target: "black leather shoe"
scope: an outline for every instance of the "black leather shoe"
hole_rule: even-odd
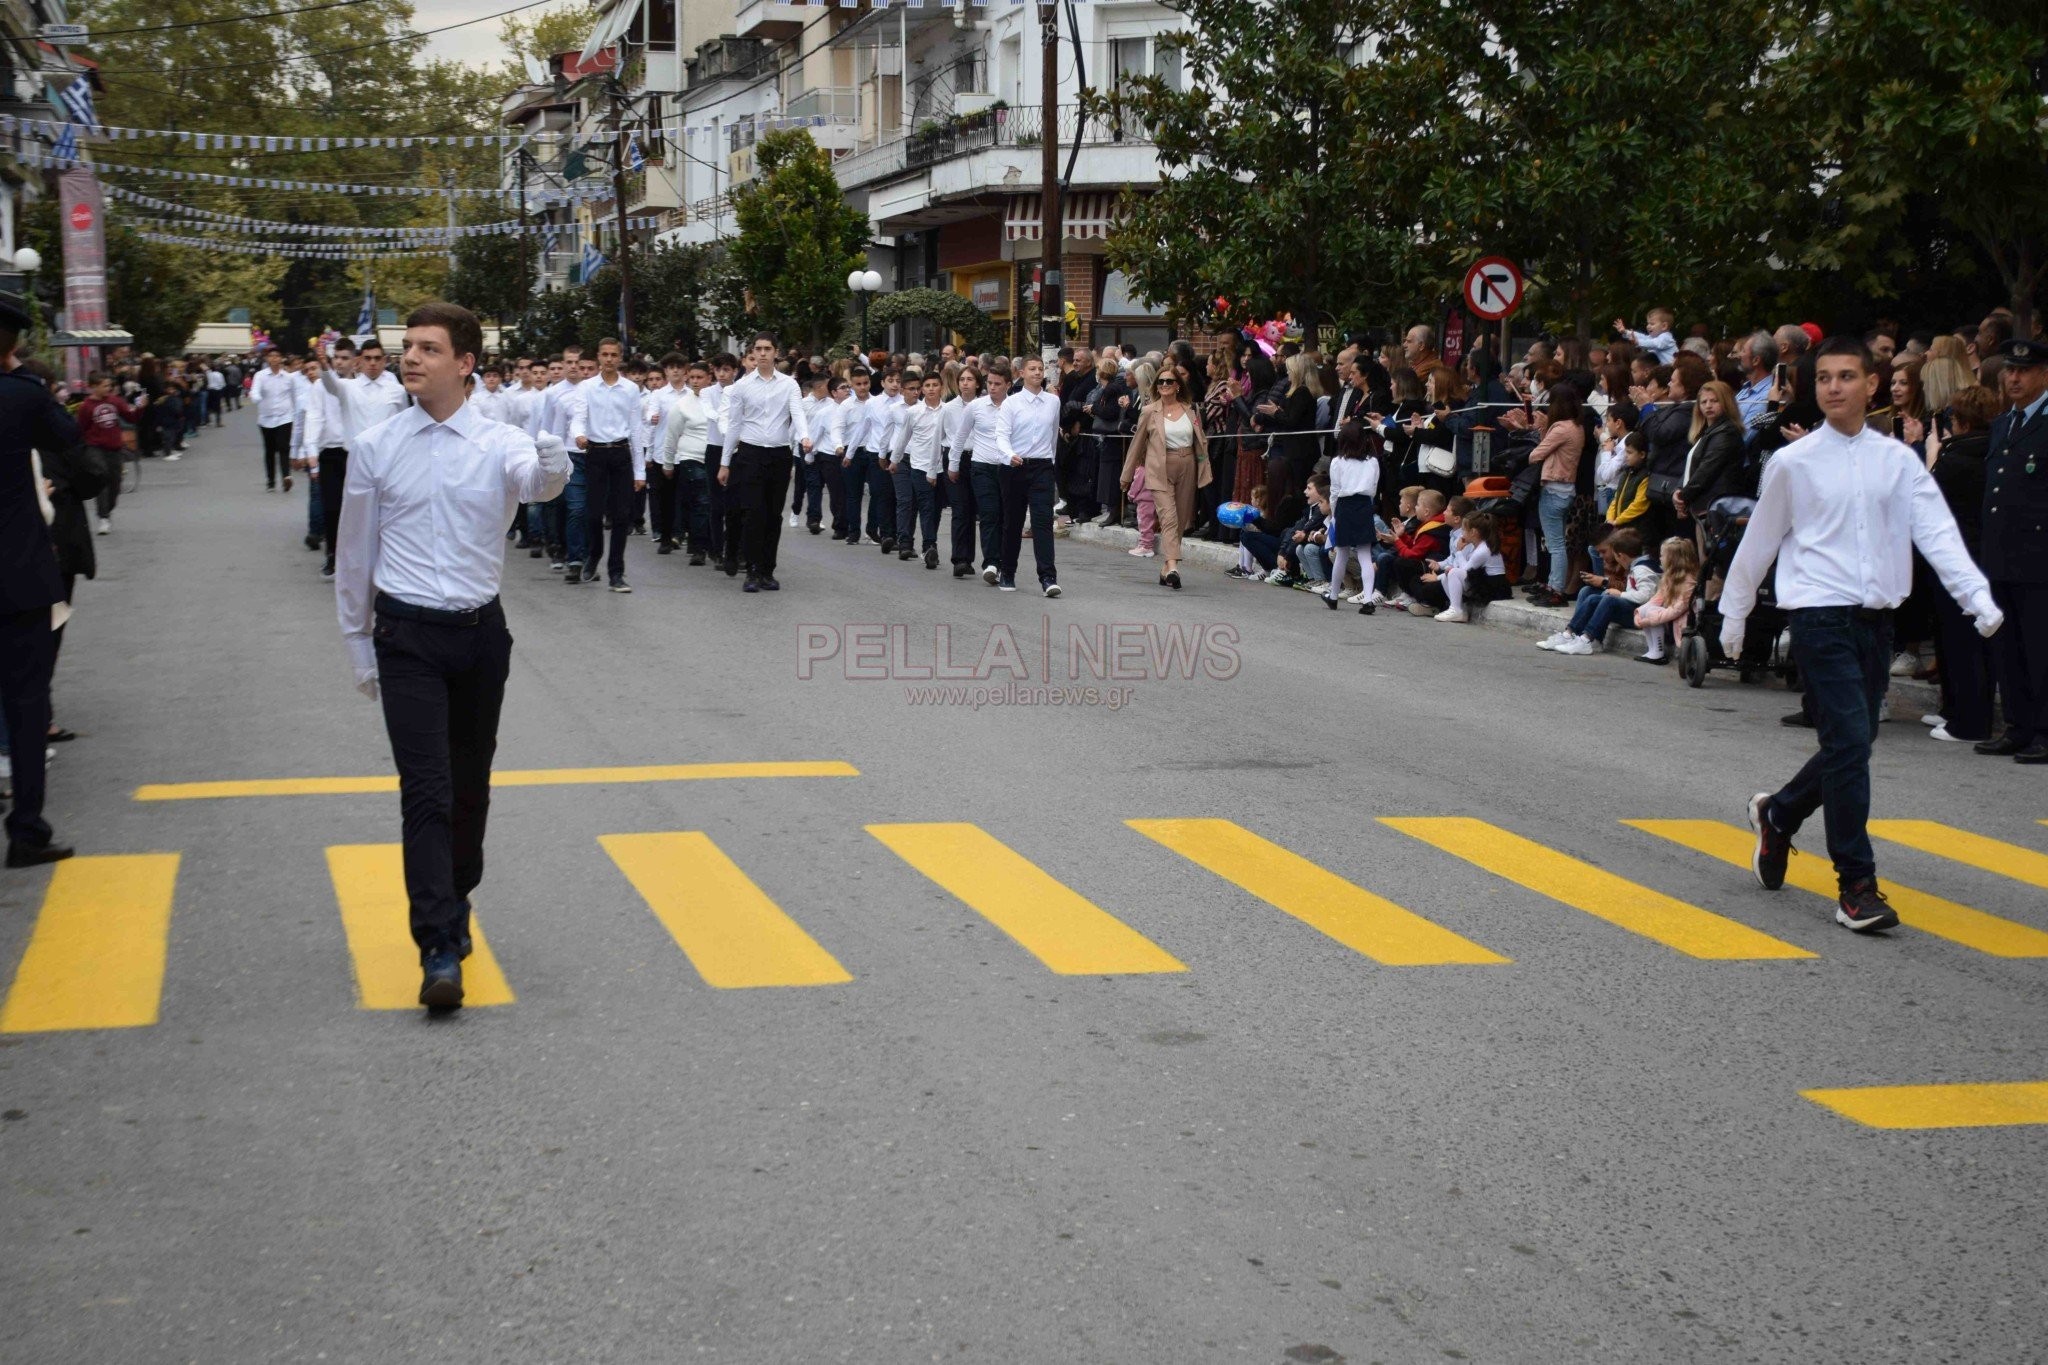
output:
[[[780,587],[779,581],[772,576],[762,576],[758,581],[761,590],[770,592],[779,591]]]
[[[2017,755],[2024,747],[2012,731],[2008,730],[2001,735],[1974,743],[1973,748],[1976,753],[1991,756],[2008,756]]]
[[[910,548],[902,548],[898,550],[898,555],[899,561],[909,561],[917,557],[914,547]]]
[[[810,534],[815,535],[821,534],[823,529],[822,524],[816,521],[807,522],[807,528]]]
[[[892,538],[883,538],[880,543],[880,552],[885,555],[893,552],[896,548],[896,541]]]
[[[464,996],[459,951],[455,946],[442,946],[422,951],[423,982],[418,1002],[432,1012],[448,1012],[461,1007]]]
[[[729,558],[724,560],[720,566],[725,575],[729,578],[739,576],[739,566],[736,559]]]
[[[2013,755],[2014,762],[2021,764],[2048,764],[2048,742],[2038,741]]]
[[[1803,711],[1786,715],[1780,718],[1780,724],[1787,727],[1795,727],[1814,728],[1814,723]]]
[[[925,565],[928,570],[936,570],[938,566],[938,554],[935,546],[928,546],[923,556]]]
[[[973,567],[971,563],[955,563],[953,567],[953,577],[957,579],[971,576],[973,572]]]
[[[70,847],[54,844],[35,845],[20,841],[9,841],[5,864],[8,869],[25,868],[57,862],[72,857],[75,851]]]
[[[743,585],[743,592],[748,593],[758,593],[761,589],[761,585],[758,579],[750,575],[745,581]]]
[[[701,552],[694,552],[689,556],[688,563],[691,566],[702,566],[706,564],[707,558],[705,554]]]

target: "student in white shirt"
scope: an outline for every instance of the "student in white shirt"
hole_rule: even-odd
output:
[[[1030,516],[1036,571],[1042,594],[1050,599],[1061,596],[1054,556],[1054,466],[1061,404],[1057,393],[1046,386],[1043,362],[1037,357],[1026,357],[1022,369],[1023,389],[1008,396],[998,413],[996,440],[1001,460],[998,483],[1002,520],[1001,556],[997,587],[1013,592],[1026,512]]]
[[[316,351],[307,355],[294,372],[291,463],[305,474],[308,491],[308,521],[304,544],[308,550],[321,550],[325,544],[325,515],[319,475],[320,418],[326,398],[318,377],[322,366],[320,354]]]
[[[1816,352],[1814,380],[1825,424],[1781,449],[1765,464],[1759,497],[1720,596],[1723,650],[1739,658],[1760,581],[1775,559],[1776,603],[1788,613],[1793,648],[1821,749],[1781,790],[1755,794],[1747,812],[1757,835],[1751,870],[1767,890],[1782,887],[1794,835],[1815,810],[1824,810],[1827,847],[1839,881],[1836,922],[1859,933],[1892,928],[1899,919],[1877,887],[1874,855],[1866,828],[1870,799],[1869,756],[1889,678],[1892,612],[1909,594],[1916,549],[1983,636],[1992,636],[2004,621],[1987,581],[1970,557],[1944,497],[1921,458],[1901,442],[1868,428],[1865,415],[1879,379],[1862,340],[1837,336]]]
[[[842,516],[835,521],[835,538],[856,546],[862,541],[862,494],[871,492],[876,458],[868,433],[872,415],[870,404],[871,377],[867,369],[856,367],[850,375],[851,397],[846,401],[851,405],[841,418],[842,437],[840,455],[844,499]],[[877,499],[871,498],[868,505],[865,529],[870,541],[880,542]]]
[[[914,536],[921,527],[924,541],[923,558],[928,571],[938,568],[937,530],[938,520],[938,484],[945,471],[943,381],[938,374],[928,374],[918,381],[920,401],[908,408],[890,453],[896,496],[896,524],[899,529],[898,558],[905,561],[916,557]]]
[[[838,467],[824,446],[823,438],[832,413],[832,400],[830,396],[831,373],[820,365],[809,376],[809,392],[805,400],[807,420],[814,437],[814,451],[804,453],[801,464],[801,476],[793,480],[791,511],[793,516],[802,514],[809,534],[822,534],[827,483],[833,485],[832,501],[835,506],[843,496],[843,482],[829,475]]]
[[[256,405],[267,489],[274,488],[281,477],[285,492],[292,490],[291,451],[298,378],[285,367],[283,353],[273,348],[266,351],[263,368],[250,380],[250,394]]]
[[[604,338],[597,346],[597,373],[577,384],[562,404],[569,416],[569,447],[582,452],[585,483],[584,504],[584,542],[586,558],[580,566],[572,557],[564,582],[595,581],[600,550],[606,551],[606,572],[611,592],[630,593],[624,574],[625,547],[632,521],[634,484],[631,439],[640,420],[641,390],[621,373],[622,345],[616,338]],[[607,519],[611,530],[608,549],[605,538]]]
[[[748,353],[753,368],[725,394],[725,418],[728,439],[724,467],[718,472],[741,508],[745,542],[739,549],[747,574],[743,592],[779,591],[776,575],[782,508],[792,470],[792,445],[808,453],[813,448],[801,394],[793,378],[776,370],[776,344],[772,335],[763,332],[754,338]],[[727,545],[729,564],[735,547]]]
[[[955,579],[970,576],[975,570],[977,516],[972,475],[965,467],[973,424],[971,406],[980,395],[980,379],[977,372],[963,367],[956,378],[957,393],[943,405],[946,477],[938,487],[949,510],[951,560]]]
[[[740,367],[736,356],[721,352],[710,360],[713,382],[698,392],[707,416],[706,481],[705,496],[707,527],[706,547],[711,557],[730,577],[738,573],[737,552],[742,539],[743,519],[737,504],[717,475],[724,466],[724,449],[727,439],[724,426],[725,396],[738,377]],[[728,560],[727,546],[732,546],[732,557]]]
[[[873,533],[878,539],[881,553],[888,554],[897,549],[898,534],[893,463],[888,458],[907,412],[900,371],[891,368],[883,373],[880,381],[881,391],[867,399],[869,418],[865,440],[876,457],[869,476]]]
[[[678,453],[668,440],[671,415],[680,397],[689,393],[685,381],[687,362],[679,353],[672,352],[662,358],[659,368],[663,381],[659,387],[649,386],[643,398],[643,423],[646,433],[646,453],[636,461],[635,479],[644,483],[650,526],[658,555],[672,555],[682,542],[682,527],[678,515],[681,503],[677,473]],[[690,394],[692,407],[701,428],[702,408]],[[701,471],[702,449],[700,433],[696,456]]]
[[[481,353],[481,331],[474,314],[453,305],[429,302],[408,317],[403,369],[418,404],[357,434],[349,466],[338,551],[337,612],[358,689],[381,703],[399,779],[404,864],[412,933],[423,963],[422,1005],[442,1013],[462,1004],[461,960],[470,949],[469,898],[481,879],[491,768],[512,643],[499,597],[507,525],[518,502],[545,501],[561,488],[569,463],[552,437],[540,447],[522,431],[482,419],[464,399],[464,383]]]
[[[686,531],[690,566],[705,565],[709,539],[707,460],[712,419],[703,395],[713,387],[711,366],[700,360],[685,366],[683,383],[671,385],[672,393],[662,423],[662,458],[669,464],[677,498],[671,512],[671,538],[678,538]]]
[[[963,437],[967,450],[962,482],[970,482],[978,529],[984,582],[994,587],[1000,579],[1002,526],[1001,503],[1001,470],[1005,464],[995,437],[1001,409],[1008,395],[1012,371],[1008,361],[999,357],[988,366],[983,377],[987,391],[967,406],[967,429]]]

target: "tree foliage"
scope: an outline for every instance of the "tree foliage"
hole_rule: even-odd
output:
[[[845,204],[826,155],[803,130],[767,133],[755,146],[756,178],[730,192],[738,232],[727,248],[738,283],[721,292],[720,320],[733,334],[765,329],[787,340],[804,339],[813,351],[838,331],[848,303],[845,275],[862,264],[868,233],[866,217]]]
[[[992,352],[1004,346],[1004,332],[1000,325],[983,310],[960,294],[943,290],[921,288],[897,291],[881,296],[870,305],[868,321],[872,334],[903,318],[926,319],[962,337],[964,348],[971,352]],[[858,337],[849,331],[847,335],[849,347],[858,344]]]

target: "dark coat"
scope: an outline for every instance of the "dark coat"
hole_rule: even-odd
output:
[[[14,369],[0,374],[0,613],[11,614],[46,608],[65,598],[63,581],[35,486],[31,453],[34,448],[66,449],[80,442],[76,425],[39,379]]]
[[[1691,472],[1681,491],[1691,515],[1700,516],[1719,498],[1739,495],[1744,461],[1744,436],[1732,420],[1723,418],[1702,434],[1696,453],[1691,453]]]
[[[1992,426],[1986,463],[1984,504],[1980,562],[1987,577],[1995,581],[2030,584],[2048,584],[2048,406],[2022,427],[2015,411],[2002,414]]]
[[[51,501],[55,514],[50,530],[62,574],[90,579],[96,576],[96,552],[89,522],[88,507],[108,481],[108,466],[104,451],[81,444],[65,448],[53,448],[40,451],[44,475],[52,485]]]
[[[1989,432],[1972,432],[1954,436],[1942,444],[1931,474],[1943,494],[1966,546],[1974,558],[1979,556],[1982,534],[1987,455],[1990,441]]]

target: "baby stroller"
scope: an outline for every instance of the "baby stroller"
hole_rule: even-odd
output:
[[[1716,596],[1709,600],[1706,585],[1723,581],[1739,547],[1755,500],[1731,497],[1717,500],[1707,511],[1701,523],[1705,545],[1700,583],[1695,586],[1693,601],[1677,654],[1680,675],[1690,687],[1701,688],[1711,670],[1735,670],[1741,683],[1754,686],[1774,671],[1792,686],[1798,674],[1785,639],[1787,616],[1775,603],[1774,572],[1765,574],[1747,625],[1742,656],[1728,659],[1720,644],[1723,619]]]

